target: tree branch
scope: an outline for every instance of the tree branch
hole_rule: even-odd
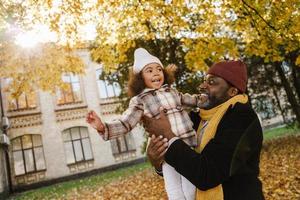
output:
[[[242,0],[243,4],[245,5],[256,13],[259,17],[260,18],[265,22],[266,25],[267,23],[267,27],[268,26],[275,31],[277,31],[277,29],[268,22],[261,16],[257,10],[245,2],[245,0]]]

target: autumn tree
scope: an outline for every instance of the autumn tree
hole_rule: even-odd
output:
[[[224,59],[243,59],[248,61],[255,57],[261,60],[261,65],[249,65],[261,73],[261,77],[267,77],[267,73],[271,72],[280,79],[280,83],[286,94],[287,100],[291,106],[298,122],[300,123],[300,74],[299,70],[300,60],[300,37],[299,32],[300,4],[299,0],[274,1],[264,0],[260,1],[238,0],[174,1],[143,0],[115,1],[95,1],[87,2],[83,0],[74,1],[70,0],[63,1],[45,0],[41,1],[29,0],[19,3],[4,0],[0,8],[2,12],[0,22],[2,31],[6,24],[15,24],[29,29],[38,24],[44,24],[58,36],[54,48],[61,47],[59,54],[65,51],[68,56],[56,63],[55,59],[50,58],[55,64],[47,66],[57,73],[51,75],[55,77],[64,71],[82,72],[82,68],[76,66],[77,61],[74,56],[73,62],[68,61],[70,51],[84,45],[83,35],[88,33],[81,30],[81,26],[97,24],[97,38],[92,44],[92,53],[94,60],[102,63],[106,74],[119,73],[119,80],[125,82],[127,78],[128,67],[132,65],[133,52],[135,48],[142,46],[149,49],[153,54],[158,56],[165,64],[173,62],[179,65],[180,69],[178,83],[182,87],[194,89],[196,83],[192,82],[194,72],[203,72],[214,62]],[[27,72],[33,65],[28,65],[21,70]],[[266,66],[272,67],[272,70],[258,70]],[[42,68],[40,63],[26,61]],[[11,56],[3,56],[8,59],[4,63],[9,63]],[[41,84],[37,79],[30,82]],[[28,56],[21,53],[19,58]],[[1,41],[1,48],[6,49],[3,44]],[[0,67],[9,66],[2,63]],[[187,83],[190,79],[192,87]],[[19,66],[19,62],[12,65]],[[61,66],[56,69],[54,65]]]
[[[46,90],[55,91],[57,87],[63,87],[64,84],[61,78],[62,74],[67,73],[74,73],[78,74],[84,72],[84,66],[81,60],[75,54],[70,42],[62,43],[61,40],[65,37],[58,37],[61,41],[49,41],[46,43],[41,43],[31,48],[24,48],[16,44],[16,36],[19,34],[26,34],[27,31],[31,30],[37,26],[41,27],[41,24],[52,19],[43,13],[47,8],[45,4],[38,4],[37,1],[23,1],[18,2],[3,0],[0,6],[0,55],[1,59],[0,64],[1,69],[0,74],[0,78],[8,78],[12,80],[9,89],[13,96],[17,97],[24,91],[29,92],[37,88],[37,87]],[[47,12],[51,13],[51,9]],[[49,23],[49,28],[51,24]]]
[[[272,66],[273,70],[279,77],[293,111],[300,123],[299,92],[299,29],[298,23],[299,19],[299,2],[295,0],[279,1],[259,1],[233,0],[229,1],[196,1],[188,3],[184,1],[117,1],[113,3],[105,2],[99,11],[104,18],[98,25],[98,37],[96,43],[97,48],[92,51],[95,59],[102,62],[107,71],[117,70],[120,63],[128,62],[129,58],[127,53],[137,46],[137,41],[142,40],[154,43],[158,40],[173,41],[169,38],[179,39],[180,43],[175,44],[182,48],[185,56],[183,62],[191,71],[204,71],[214,62],[223,59],[233,59],[240,58],[246,60],[254,56],[262,59],[265,66]],[[283,72],[284,65],[289,68],[291,73]],[[262,70],[264,77],[268,71]],[[264,66],[255,65],[258,69]],[[158,50],[159,54],[165,55]],[[174,49],[179,48],[175,45]]]
[[[243,0],[241,1],[231,1],[224,4],[224,18],[227,12],[233,12],[236,18],[232,20],[228,20],[228,25],[240,36],[239,40],[244,47],[241,52],[242,55],[246,57],[255,56],[260,57],[264,61],[263,65],[271,65],[275,70],[274,77],[279,76],[282,85],[286,93],[288,101],[291,105],[292,109],[296,116],[298,123],[300,123],[300,97],[299,93],[300,83],[300,66],[300,34],[299,36],[300,27],[297,23],[300,18],[300,2],[295,0],[281,1],[257,1],[255,2]],[[266,71],[267,74],[272,71]]]

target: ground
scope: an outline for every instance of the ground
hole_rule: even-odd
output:
[[[118,175],[119,177],[108,181],[104,178],[107,181],[93,180],[90,178],[83,180],[78,180],[75,185],[66,187],[59,185],[46,189],[37,190],[12,197],[10,199],[69,199],[67,200],[80,199],[117,200],[130,199],[134,200],[141,199],[151,199],[155,200],[162,199],[166,199],[166,195],[163,184],[163,179],[154,173],[149,164],[143,164],[138,170],[134,170],[128,175]],[[300,135],[296,136],[291,136],[265,142],[264,143],[261,157],[260,170],[261,168],[260,177],[263,183],[263,189],[266,200],[300,200]]]

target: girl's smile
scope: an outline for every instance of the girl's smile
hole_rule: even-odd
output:
[[[158,89],[163,85],[164,81],[164,76],[162,66],[161,66],[157,63],[150,63],[143,68],[142,72],[142,76],[144,80],[144,82],[147,88],[156,89]]]

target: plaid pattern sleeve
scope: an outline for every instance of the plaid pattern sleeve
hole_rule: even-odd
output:
[[[175,135],[184,140],[188,145],[192,146],[196,146],[196,139],[195,135],[196,133],[193,129],[193,125],[188,115],[188,114],[184,108],[184,106],[188,106],[192,107],[197,105],[197,97],[190,95],[183,95],[174,89],[170,89],[166,88],[166,90],[162,89],[158,91],[157,95],[152,97],[157,97],[159,103],[153,104],[157,107],[157,113],[159,114],[159,108],[161,105],[164,109],[170,122],[171,128]],[[181,102],[184,101],[185,105]]]
[[[128,109],[123,113],[121,117],[110,122],[106,122],[105,125],[105,131],[103,135],[102,136],[104,140],[109,140],[125,134],[132,130],[141,119],[144,113],[143,104],[140,102],[138,97],[133,97],[130,101]]]
[[[187,93],[184,94],[180,93],[179,94],[181,101],[181,103],[183,106],[195,108],[193,107],[199,107],[200,105],[200,96],[195,94],[193,95],[191,95]]]

